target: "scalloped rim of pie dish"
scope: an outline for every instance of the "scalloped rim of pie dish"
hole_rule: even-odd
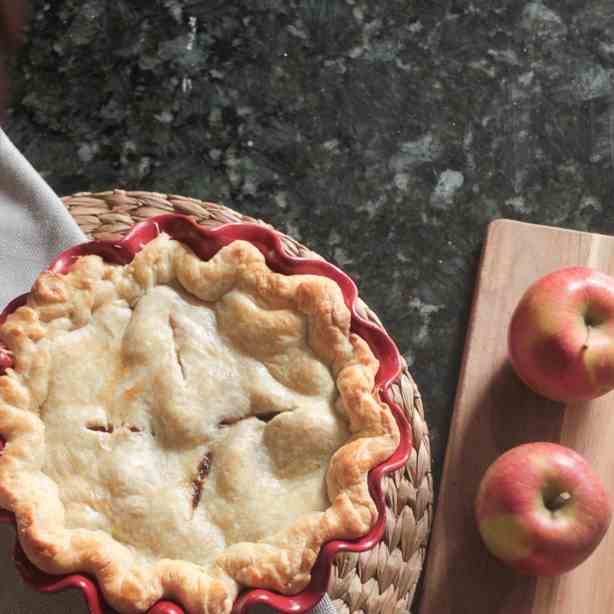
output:
[[[29,559],[39,568],[50,574],[88,573],[95,577],[109,605],[124,613],[144,612],[162,598],[176,600],[191,614],[228,614],[241,587],[263,588],[294,595],[309,583],[310,573],[322,545],[333,539],[356,539],[366,534],[377,520],[377,510],[368,490],[367,473],[393,453],[399,444],[399,429],[389,407],[380,400],[373,386],[379,363],[364,340],[350,331],[351,314],[336,283],[319,275],[283,275],[270,270],[258,248],[239,239],[220,249],[210,260],[202,261],[187,246],[162,234],[144,247],[128,265],[107,264],[98,256],[81,256],[66,275],[45,271],[36,281],[25,305],[15,310],[0,328],[0,340],[14,356],[14,366],[0,377],[0,432],[7,442],[0,458],[0,506],[14,513],[19,541]],[[205,302],[217,301],[235,287],[247,288],[259,301],[289,305],[306,319],[309,348],[332,372],[351,438],[332,455],[326,474],[326,488],[329,506],[325,511],[304,513],[292,525],[254,543],[240,541],[224,549],[209,569],[183,560],[160,559],[150,566],[140,566],[132,552],[106,532],[65,527],[64,508],[53,482],[44,475],[45,426],[38,413],[46,394],[45,374],[49,366],[49,352],[41,345],[52,322],[64,318],[68,332],[85,326],[99,307],[119,298],[132,306],[152,287],[176,283],[186,292]]]

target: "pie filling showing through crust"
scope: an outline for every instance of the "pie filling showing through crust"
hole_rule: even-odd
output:
[[[368,533],[378,514],[367,485],[367,472],[390,456],[398,446],[399,432],[390,408],[380,401],[373,384],[379,364],[364,340],[350,332],[350,314],[339,288],[332,280],[316,275],[281,275],[269,269],[260,251],[248,242],[234,241],[203,262],[187,247],[163,234],[146,245],[127,266],[107,264],[98,256],[79,257],[68,274],[42,273],[24,305],[10,315],[0,329],[0,341],[13,353],[14,365],[0,379],[0,432],[7,443],[0,457],[0,506],[15,513],[19,541],[30,561],[49,574],[88,573],[95,577],[108,603],[122,613],[144,612],[162,597],[179,602],[190,614],[228,614],[241,587],[261,587],[292,595],[305,587],[321,545],[332,539],[354,539]]]

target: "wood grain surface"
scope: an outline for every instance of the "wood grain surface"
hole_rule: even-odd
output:
[[[491,557],[482,545],[473,515],[474,500],[479,482],[488,465],[507,449],[528,441],[556,441],[575,449],[585,456],[602,479],[614,504],[614,392],[588,403],[568,405],[548,401],[531,392],[517,379],[507,359],[507,329],[513,310],[527,286],[549,272],[569,265],[584,265],[614,275],[614,237],[572,231],[498,219],[490,225],[484,247],[467,337],[429,553],[420,614],[614,614],[614,528],[610,529],[603,542],[587,561],[571,572],[554,579],[535,579],[518,575]]]

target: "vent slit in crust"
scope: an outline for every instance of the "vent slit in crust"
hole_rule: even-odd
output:
[[[269,422],[279,414],[281,412],[269,412],[271,413],[260,414],[256,414],[255,417],[259,420],[265,423]]]
[[[183,381],[187,380],[186,379],[186,373],[185,366],[181,357],[180,349],[178,339],[180,334],[177,323],[174,317],[171,315],[169,318],[169,325],[172,332],[174,353],[176,361],[179,367]]]
[[[222,419],[219,423],[220,426],[223,427],[231,426],[238,423],[243,420],[255,417],[257,419],[263,422],[268,423],[274,418],[282,412],[268,412],[270,413],[257,414],[238,417],[239,416],[227,417]]]
[[[92,424],[87,424],[86,429],[91,431],[109,434],[113,434],[115,432],[115,428],[113,424],[106,425]],[[142,433],[143,429],[139,427],[132,425],[121,425],[120,428],[125,428],[133,433]]]
[[[205,454],[201,460],[197,468],[196,476],[193,481],[192,486],[192,507],[194,511],[197,508],[201,500],[202,494],[203,483],[210,471],[211,461],[211,454]]]
[[[87,429],[91,431],[109,434],[111,434],[114,432],[114,428],[112,424],[108,425],[109,426],[101,425],[91,424],[86,426]]]

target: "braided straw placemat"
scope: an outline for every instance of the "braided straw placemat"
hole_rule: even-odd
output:
[[[387,521],[384,539],[376,548],[360,554],[351,553],[337,555],[329,587],[329,594],[339,614],[359,613],[370,614],[406,614],[409,610],[423,564],[431,522],[432,506],[431,452],[426,422],[419,392],[405,364],[402,373],[392,387],[395,400],[406,412],[413,430],[413,451],[405,468],[385,478]],[[194,216],[199,223],[209,226],[241,222],[264,224],[264,222],[246,216],[220,205],[184,197],[147,192],[129,192],[116,190],[102,193],[79,193],[62,200],[81,228],[89,237],[104,240],[117,240],[136,223],[162,213],[175,212]],[[317,255],[289,237],[281,235],[285,247],[290,254],[313,258]],[[360,315],[382,326],[380,320],[360,299],[357,304]]]

